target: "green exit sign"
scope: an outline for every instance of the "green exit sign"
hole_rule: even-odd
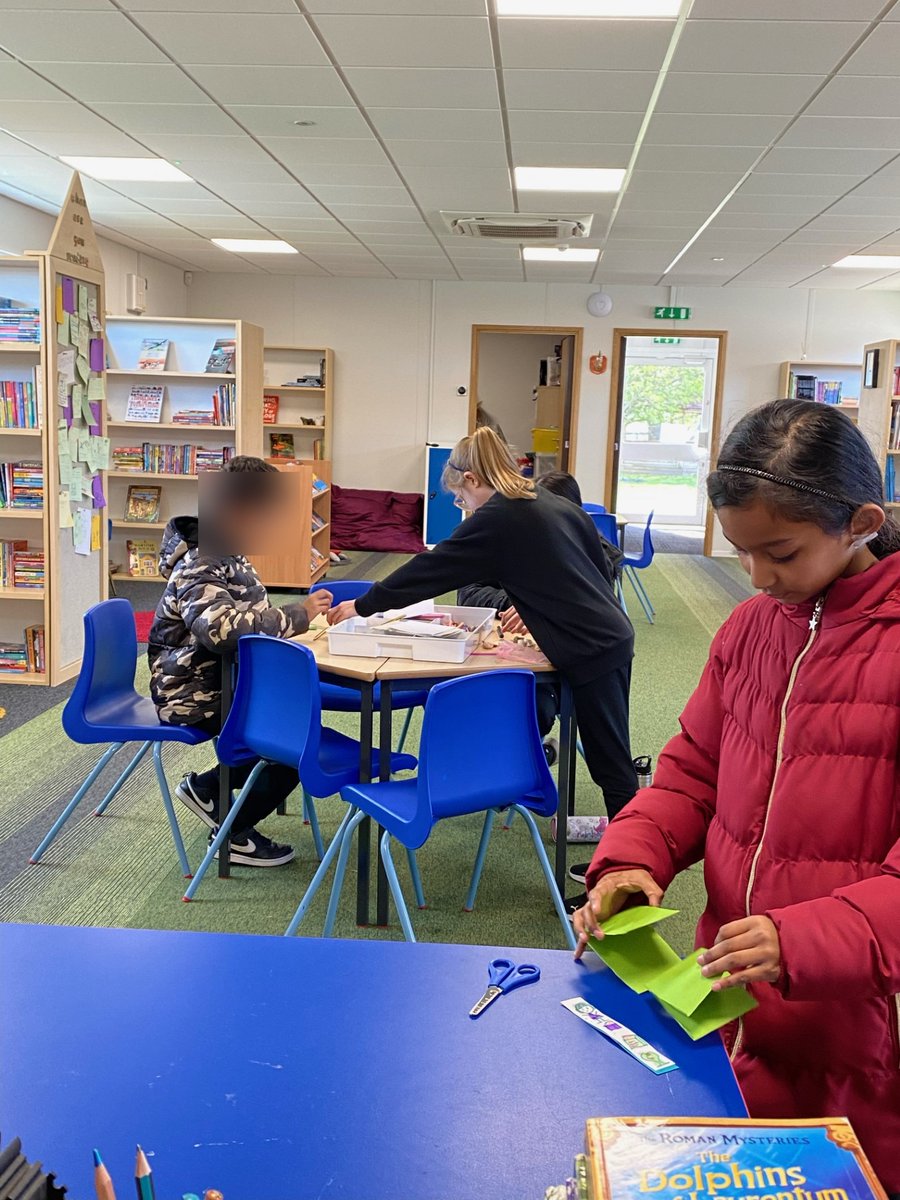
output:
[[[692,318],[692,309],[688,307],[656,306],[654,309],[654,318],[659,319],[686,320]]]
[[[653,337],[653,344],[672,345],[680,344],[682,339],[677,337]]]

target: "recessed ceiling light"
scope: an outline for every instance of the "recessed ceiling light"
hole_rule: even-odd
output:
[[[834,267],[843,268],[872,269],[891,268],[900,269],[900,256],[894,255],[849,255],[833,264]]]
[[[212,238],[211,241],[218,246],[231,252],[261,254],[269,253],[276,254],[297,254],[297,250],[284,241],[271,239],[244,239]]]
[[[584,262],[595,262],[599,255],[599,249],[583,248],[567,248],[562,250],[544,247],[523,247],[523,259],[534,261],[549,261],[561,263]]]
[[[516,187],[525,190],[572,192],[614,193],[619,191],[625,174],[625,169],[569,168],[543,167],[515,167],[514,172]]]
[[[61,155],[61,161],[95,179],[105,181],[194,182],[189,176],[162,158],[103,157],[89,156],[71,156]]]
[[[725,261],[724,257],[713,257],[711,261],[718,263],[720,263]]]
[[[295,126],[302,127],[312,127],[316,125],[316,122],[311,120],[296,120],[292,122]]]
[[[554,0],[496,0],[497,16],[515,16],[556,18],[565,17],[611,18],[618,19],[651,18],[674,18],[678,16],[682,0]]]

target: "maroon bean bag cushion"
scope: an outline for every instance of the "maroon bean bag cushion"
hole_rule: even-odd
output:
[[[331,545],[338,550],[358,549],[389,552],[418,553],[425,549],[422,536],[424,497],[420,494],[346,488],[334,484],[332,497],[331,528]]]

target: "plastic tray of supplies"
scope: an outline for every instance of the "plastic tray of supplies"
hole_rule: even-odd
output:
[[[423,661],[462,663],[479,645],[492,626],[496,614],[494,609],[475,607],[437,605],[427,602],[402,611],[375,615],[369,618],[353,617],[334,626],[328,632],[329,650],[332,654],[365,657],[392,657]],[[442,623],[440,617],[448,618],[453,624]]]

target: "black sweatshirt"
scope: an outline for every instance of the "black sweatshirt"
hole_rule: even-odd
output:
[[[497,493],[433,550],[419,554],[355,601],[357,612],[362,616],[415,603],[482,580],[495,579],[501,583],[541,650],[577,686],[625,665],[633,656],[633,628],[612,592],[601,542],[592,519],[572,502],[539,488],[534,499],[508,499]]]

